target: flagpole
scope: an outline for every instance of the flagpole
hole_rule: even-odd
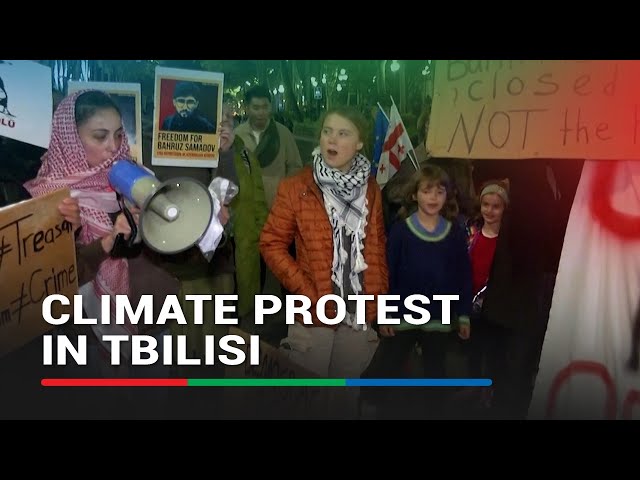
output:
[[[379,102],[377,102],[378,107],[385,117],[388,123],[389,122],[390,122],[389,118],[386,113],[385,111]]]
[[[417,160],[417,156],[414,148],[412,142],[410,142],[411,147],[411,151],[409,152],[408,151],[410,160],[411,159],[412,163],[416,170],[417,171],[420,169]],[[399,114],[400,121],[404,130],[407,134],[408,137],[408,132],[400,115]],[[392,96],[390,94],[391,102],[392,100],[392,105],[396,107],[397,111],[397,107],[394,100]],[[413,153],[413,157],[412,155],[409,154]]]

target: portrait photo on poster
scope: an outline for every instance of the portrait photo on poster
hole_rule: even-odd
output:
[[[164,79],[161,83],[161,114],[162,122],[161,131],[167,131],[197,133],[216,133],[218,85],[206,84],[201,82]]]
[[[137,144],[137,135],[135,123],[135,97],[134,95],[119,93],[109,93],[119,107],[122,118],[123,126],[126,132],[128,140],[130,144]]]
[[[13,117],[8,107],[9,102],[9,98],[1,76],[0,79],[0,113],[7,116]]]
[[[218,126],[221,120],[222,96],[224,74],[215,72],[196,71],[161,67],[156,67],[153,147],[152,152],[152,165],[212,168],[217,167],[219,136]]]
[[[69,81],[68,92],[70,94],[80,90],[100,90],[106,92],[114,101],[118,105],[122,118],[123,125],[130,145],[131,159],[142,164],[142,130],[141,87],[138,83],[98,82]]]
[[[53,103],[52,90],[51,69],[47,66],[41,65],[35,62],[23,60],[0,61],[0,136],[6,138],[47,149],[50,141],[52,105]],[[0,164],[4,163],[4,159],[0,159]]]

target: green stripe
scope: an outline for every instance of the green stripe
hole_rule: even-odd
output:
[[[188,387],[195,386],[203,387],[208,386],[233,387],[242,387],[246,386],[253,387],[259,386],[260,387],[317,387],[346,386],[346,379],[324,379],[284,378],[225,378],[221,379],[187,379]]]
[[[422,240],[430,242],[436,242],[440,241],[447,236],[451,228],[451,222],[445,219],[446,225],[442,233],[438,235],[428,235],[423,232],[419,231],[415,225],[411,221],[411,217],[408,217],[405,221],[410,231],[416,236]]]

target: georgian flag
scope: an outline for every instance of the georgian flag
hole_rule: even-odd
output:
[[[407,133],[399,113],[395,104],[392,104],[390,112],[389,124],[386,135],[384,144],[377,171],[376,179],[380,187],[384,187],[394,174],[400,169],[400,165],[413,149],[411,141]]]

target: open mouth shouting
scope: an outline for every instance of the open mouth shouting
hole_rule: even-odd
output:
[[[337,150],[333,149],[327,149],[327,156],[332,158],[336,156],[337,156],[338,153]]]

